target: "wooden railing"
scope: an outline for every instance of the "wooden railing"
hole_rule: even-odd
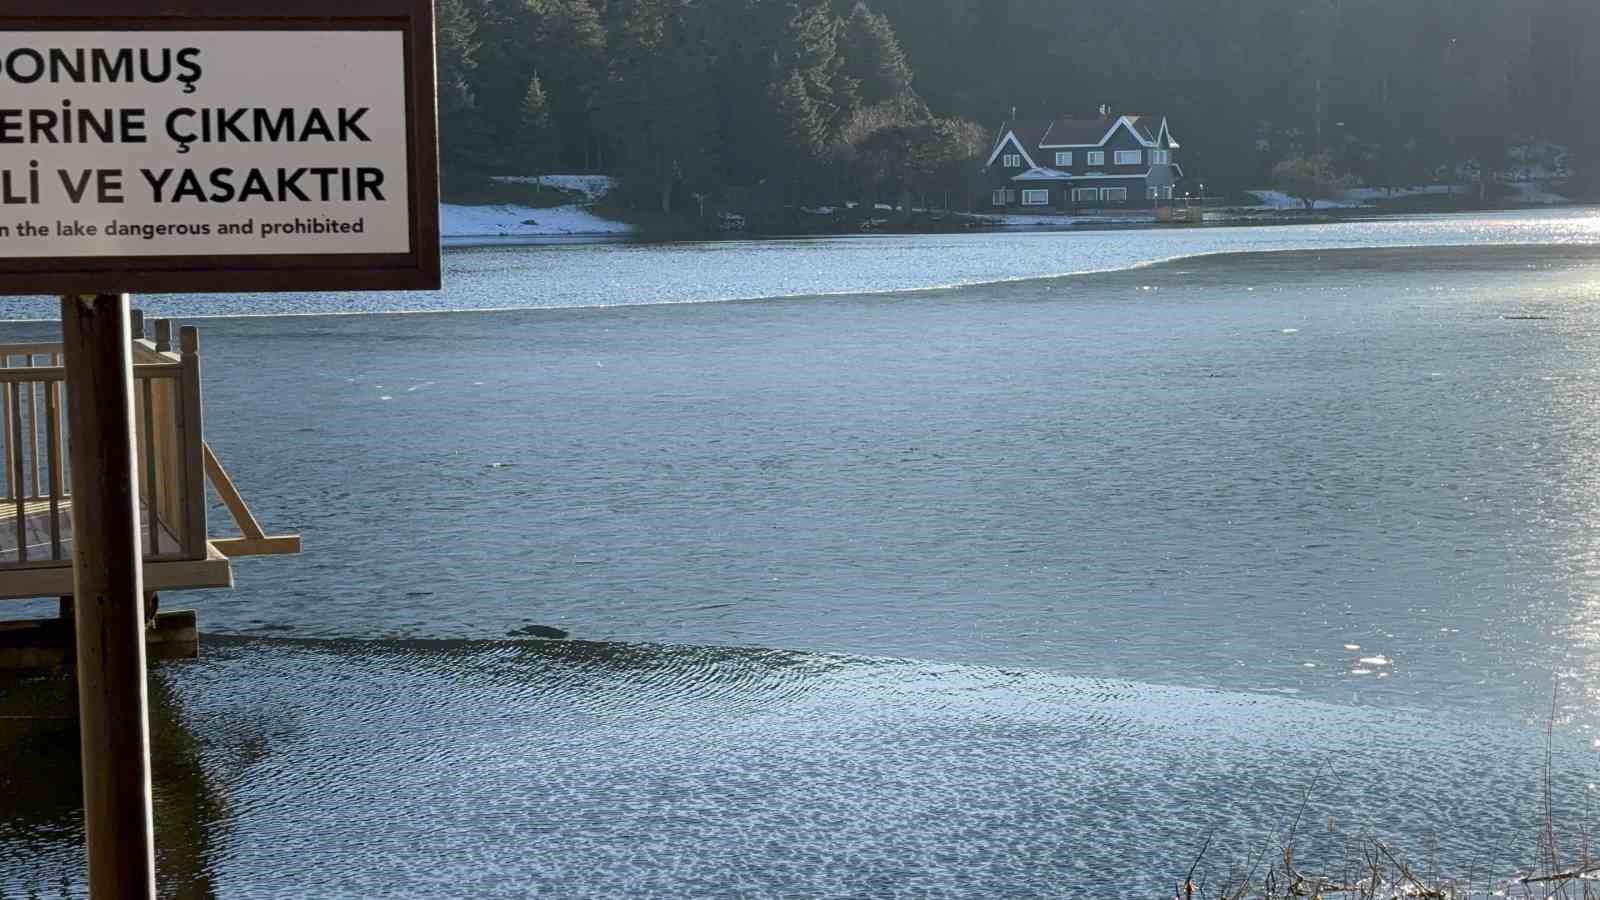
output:
[[[135,314],[133,346],[135,417],[143,549],[147,562],[206,560],[208,552],[206,481],[208,456],[204,443],[198,332],[192,326],[180,329],[178,350],[173,350],[171,321],[155,321],[155,339],[145,339],[142,317]],[[65,373],[60,344],[0,344],[0,422],[4,427],[4,495],[0,497],[0,527],[15,532],[0,537],[0,549],[14,542],[16,548],[0,555],[0,569],[70,565],[71,481],[67,450]]]

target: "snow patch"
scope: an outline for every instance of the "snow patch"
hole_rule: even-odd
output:
[[[1365,187],[1345,190],[1328,199],[1315,201],[1315,209],[1351,209],[1376,207],[1384,201],[1419,196],[1446,196],[1454,194],[1470,194],[1475,188],[1470,185],[1451,185],[1445,184],[1390,189]],[[1547,185],[1539,181],[1518,181],[1504,184],[1517,202],[1533,205],[1565,204],[1573,202],[1568,198],[1550,191]],[[1297,210],[1306,208],[1300,200],[1278,190],[1250,190],[1260,203],[1254,209],[1273,210]]]
[[[1557,205],[1568,204],[1573,201],[1569,198],[1553,192],[1539,182],[1522,182],[1508,185],[1513,195],[1518,202],[1532,205]]]
[[[1374,207],[1382,201],[1418,196],[1448,195],[1459,189],[1449,185],[1427,185],[1429,186],[1397,188],[1391,190],[1383,188],[1355,188],[1340,192],[1331,198],[1315,201],[1315,209],[1348,209]],[[1281,191],[1273,190],[1252,190],[1248,192],[1256,197],[1259,202],[1257,209],[1280,210],[1306,208],[1302,201]]]
[[[1128,214],[1111,216],[1031,215],[998,214],[976,214],[978,218],[996,224],[1006,226],[1055,226],[1147,224],[1157,221],[1153,214],[1145,215]]]
[[[441,204],[441,236],[449,238],[565,235],[621,234],[633,231],[632,225],[602,218],[585,209],[575,205],[538,209],[509,204],[481,206],[467,206],[455,204]]]
[[[590,202],[601,199],[613,190],[616,185],[615,179],[605,175],[542,175],[540,176],[495,176],[490,180],[505,184],[514,184],[541,185],[582,194]]]

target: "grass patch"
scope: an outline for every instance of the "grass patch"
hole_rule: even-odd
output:
[[[1305,811],[1325,771],[1317,771],[1292,820],[1270,841],[1238,858],[1216,862],[1209,857],[1216,831],[1208,835],[1182,877],[1176,881],[1175,900],[1489,900],[1493,898],[1519,898],[1523,900],[1600,900],[1600,860],[1592,853],[1588,826],[1557,832],[1553,770],[1553,731],[1556,710],[1553,698],[1540,783],[1543,821],[1535,840],[1532,863],[1510,874],[1472,872],[1447,878],[1436,873],[1430,849],[1418,860],[1364,829],[1355,833],[1342,832],[1331,820],[1324,828],[1307,820]],[[1317,844],[1319,863],[1307,863],[1301,851],[1305,844]]]

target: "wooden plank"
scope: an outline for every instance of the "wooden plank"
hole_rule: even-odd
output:
[[[57,343],[42,342],[40,343],[0,343],[0,357],[16,356],[31,353],[41,355],[61,353],[61,345]]]
[[[25,562],[27,558],[27,549],[24,472],[24,467],[21,449],[22,439],[22,420],[19,403],[20,393],[20,384],[11,383],[9,393],[9,399],[13,414],[11,418],[12,450],[12,481],[17,520],[16,524],[18,541],[17,554],[19,562]]]
[[[38,430],[38,389],[43,385],[31,380],[27,385],[28,438],[27,443],[32,479],[32,497],[42,497],[42,490]],[[31,366],[32,357],[28,359]]]
[[[265,533],[240,495],[236,487],[208,444],[202,444],[206,472],[210,478],[212,484],[231,513],[244,538],[251,540],[261,540],[265,538]]]
[[[0,383],[22,383],[32,381],[46,382],[53,381],[57,382],[64,381],[67,375],[65,368],[53,366],[47,367],[40,366],[28,369],[14,367],[9,369],[0,369]],[[181,377],[181,365],[170,362],[137,364],[132,368],[139,377],[174,379]]]
[[[232,588],[233,584],[231,562],[218,551],[213,551],[213,555],[203,560],[183,560],[147,563],[144,568],[144,588],[152,592]],[[7,570],[0,574],[0,600],[15,600],[72,595],[74,591],[72,571],[70,567],[47,567]]]
[[[155,511],[156,518],[167,527],[179,527],[183,518],[180,477],[181,466],[180,453],[181,443],[175,406],[178,394],[176,382],[163,378],[154,385],[156,412],[156,426],[160,439],[157,503]]]
[[[60,442],[60,417],[58,385],[47,383],[45,395],[46,404],[47,456],[49,471],[49,512],[51,555],[52,560],[61,560],[63,556],[61,517],[62,486],[63,482],[61,467],[62,449]]]
[[[26,500],[23,505],[30,550],[27,562],[9,561],[0,562],[0,579],[8,570],[21,566],[69,564],[72,522],[72,502],[70,497],[53,499],[49,498]],[[142,535],[152,527],[156,529],[156,548],[153,553],[174,558],[184,558],[182,544],[169,526],[151,517],[147,504],[140,502],[140,526]],[[16,509],[12,503],[0,504],[0,556],[13,554],[16,544],[16,530],[12,522],[16,517]],[[58,515],[64,537],[61,542],[63,559],[34,558],[33,548],[47,548],[51,546],[50,519],[53,509]],[[149,543],[141,537],[141,544]]]
[[[156,508],[156,436],[153,419],[151,379],[140,379],[135,382],[141,389],[143,432],[143,442],[144,482],[141,486],[145,499],[145,508],[153,514]],[[153,555],[160,553],[158,538],[160,528],[151,526],[148,530],[149,536],[149,553]]]
[[[65,382],[52,382],[49,387],[56,399],[58,413],[55,426],[52,433],[56,456],[61,465],[61,472],[55,483],[53,493],[59,497],[68,497],[70,484],[70,463],[66,449],[65,422],[66,417],[65,404]],[[54,354],[51,362],[56,365],[64,365],[64,354]]]
[[[149,732],[146,693],[145,623],[133,401],[134,378],[129,327],[129,301],[127,295],[101,294],[61,298],[73,467],[73,585],[70,591],[53,590],[44,596],[74,596],[85,834],[91,895],[102,899],[156,897]]]
[[[45,440],[47,446],[45,452],[50,462],[50,559],[61,559],[61,486],[67,482],[61,476],[61,394],[62,384],[45,384],[45,429],[50,432]],[[51,353],[50,361],[53,365],[57,358]]]
[[[265,537],[254,539],[244,538],[218,539],[211,541],[212,545],[220,552],[231,559],[249,556],[282,555],[293,555],[301,552],[301,537],[296,536],[285,536]]]
[[[12,469],[10,462],[16,450],[13,445],[11,421],[13,414],[10,395],[8,390],[0,390],[0,407],[4,413],[0,417],[0,431],[3,431],[4,463],[7,492],[5,496],[9,500],[17,495],[20,486],[12,482]],[[10,366],[11,353],[0,354],[0,378],[4,378]]]
[[[0,623],[0,671],[37,671],[63,667],[71,663],[71,628],[59,618],[23,620]],[[176,660],[197,658],[199,639],[196,614],[192,609],[158,613],[145,634],[147,657],[152,660]]]
[[[179,533],[187,553],[193,559],[205,559],[207,547],[207,522],[203,428],[203,398],[201,389],[199,337],[196,327],[184,326],[180,331],[180,351],[183,358],[178,407],[183,423],[181,438],[182,466],[185,485],[185,514]]]

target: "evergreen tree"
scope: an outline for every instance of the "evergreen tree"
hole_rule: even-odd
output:
[[[562,145],[559,134],[551,119],[547,97],[539,76],[536,72],[529,82],[522,105],[522,120],[523,134],[521,143],[524,157],[530,167],[529,174],[542,174],[558,160]]]
[[[816,192],[844,190],[871,135],[886,128],[913,128],[934,117],[975,120],[991,127],[1005,119],[1089,115],[1103,102],[1120,112],[1165,113],[1184,142],[1186,175],[1243,186],[1264,184],[1280,159],[1329,153],[1333,163],[1376,184],[1418,183],[1477,159],[1479,172],[1500,167],[1507,147],[1536,138],[1570,144],[1580,165],[1600,168],[1600,121],[1591,108],[1600,88],[1600,5],[1589,0],[1127,0],[1118,4],[1079,4],[1061,0],[438,0],[439,94],[442,154],[447,173],[487,173],[524,165],[530,134],[562,144],[534,151],[557,164],[619,173],[677,207],[676,195],[781,182]],[[548,126],[530,133],[526,106],[536,69]],[[894,146],[894,134],[873,143]]]
[[[470,85],[477,65],[476,21],[461,0],[439,0],[436,12],[438,105],[438,115],[442,163],[446,173],[473,171],[478,168],[483,142],[475,111],[476,104]]]
[[[912,71],[887,18],[874,12],[863,2],[856,2],[842,28],[840,47],[843,54],[844,73],[858,86],[861,102],[868,106],[884,104],[911,106],[919,104],[914,92]]]
[[[770,125],[774,153],[785,147],[801,164],[812,164],[821,159],[828,135],[827,120],[808,90],[807,80],[799,69],[790,69],[786,77],[775,78],[768,90],[772,113]]]
[[[607,35],[599,13],[589,0],[555,0],[544,7],[537,33],[538,60],[548,94],[548,104],[552,121],[561,138],[559,153],[569,164],[587,170],[595,168],[603,155],[594,121],[595,108],[603,92],[608,72]]]

